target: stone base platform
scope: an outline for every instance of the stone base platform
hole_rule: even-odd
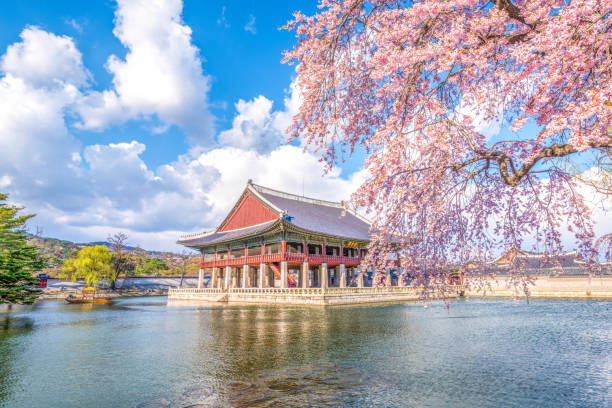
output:
[[[220,289],[212,288],[190,289],[170,289],[168,293],[168,300],[182,300],[212,302],[274,304],[311,305],[341,305],[369,303],[413,301],[419,300],[415,290],[409,287],[367,288],[351,288],[309,288],[305,289],[295,288],[242,288]]]

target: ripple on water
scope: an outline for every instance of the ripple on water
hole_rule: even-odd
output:
[[[335,407],[357,402],[359,397],[369,392],[383,381],[381,377],[369,374],[358,368],[347,366],[338,366],[332,363],[324,362],[300,367],[293,367],[261,373],[250,379],[229,382],[216,388],[206,386],[185,391],[172,403],[164,399],[151,400],[133,406],[133,408],[162,408],[171,407],[175,408],[234,407],[238,408],[255,407]]]
[[[171,406],[171,402],[163,398],[138,403],[132,406],[132,408],[167,408]]]

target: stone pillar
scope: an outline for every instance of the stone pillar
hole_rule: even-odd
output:
[[[346,288],[347,284],[347,277],[345,264],[340,264],[339,267],[339,271],[340,275],[339,280],[339,287],[342,288]]]
[[[362,288],[364,287],[364,277],[363,268],[362,266],[358,266],[357,269],[357,287]]]
[[[267,287],[267,264],[263,263],[260,263],[259,275],[258,278],[259,278],[258,287],[261,288]]]
[[[322,263],[320,267],[320,286],[323,290],[324,289],[328,288],[328,270],[327,263]]]
[[[202,269],[201,267],[199,270],[198,280],[198,284],[197,288],[199,289],[203,287],[204,271],[203,267]]]
[[[280,285],[281,288],[287,288],[288,286],[288,268],[287,261],[281,261],[280,264],[281,275],[280,280],[281,280]]]
[[[224,280],[223,289],[229,289],[231,283],[230,278],[231,280],[231,268],[230,266],[226,266],[225,268],[224,275]]]
[[[232,273],[231,274],[231,286],[232,288],[236,288],[238,285],[238,273],[239,271],[237,269],[231,268]]]
[[[244,266],[243,264],[242,275],[242,280],[241,287],[244,288],[248,287],[250,285],[249,278],[249,266],[245,264]]]
[[[218,269],[217,267],[213,267],[211,276],[210,285],[211,288],[216,288],[217,286],[218,273]]]
[[[302,265],[301,274],[301,280],[300,284],[301,288],[308,288],[309,286],[309,265],[308,261],[304,261]]]
[[[385,278],[385,287],[390,287],[392,286],[392,282],[390,270],[389,272],[388,270],[387,275]]]

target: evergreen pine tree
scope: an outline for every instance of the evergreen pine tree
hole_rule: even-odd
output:
[[[27,242],[27,235],[24,224],[35,215],[17,215],[22,208],[6,204],[7,194],[0,194],[0,303],[19,304],[32,304],[41,292],[37,287],[38,279],[33,276],[33,272],[40,271],[45,265],[45,261],[39,254],[37,248]]]

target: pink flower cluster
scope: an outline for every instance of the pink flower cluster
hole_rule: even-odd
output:
[[[367,260],[382,273],[393,265],[391,253],[399,251],[402,265],[422,288],[424,297],[443,288],[450,272],[458,268],[467,276],[486,269],[483,265],[504,248],[519,245],[529,237],[540,250],[553,253],[561,250],[560,226],[569,222],[584,258],[593,259],[593,235],[589,212],[564,161],[587,151],[599,151],[612,148],[612,0],[563,1],[559,0],[448,0],[394,1],[321,0],[319,13],[310,17],[297,12],[285,28],[295,30],[299,42],[294,49],[286,52],[284,61],[297,64],[298,83],[304,99],[290,129],[293,137],[300,137],[320,152],[330,168],[360,147],[369,152],[365,164],[370,176],[353,197],[354,206],[365,206],[374,219],[375,238]],[[499,119],[510,126],[507,139],[493,141],[478,131],[477,121]]]

